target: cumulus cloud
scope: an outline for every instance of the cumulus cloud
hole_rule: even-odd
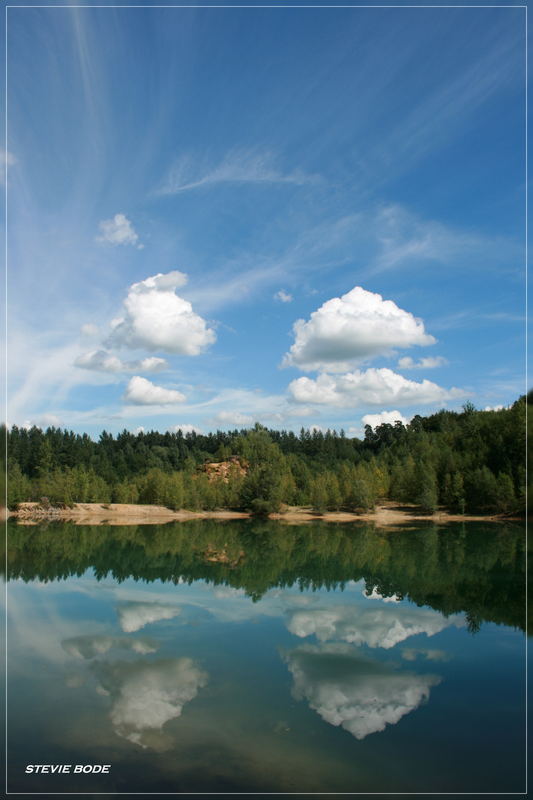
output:
[[[328,300],[316,311],[312,313],[308,321],[297,320],[293,326],[295,341],[283,361],[284,366],[296,366],[304,370],[327,370],[336,372],[348,369],[350,364],[388,353],[394,348],[403,348],[418,345],[424,346],[434,344],[436,340],[425,331],[423,322],[399,307],[392,300],[385,300],[379,295],[357,286],[345,295]]]
[[[355,407],[367,405],[383,405],[387,404],[404,405],[441,403],[464,396],[464,392],[456,388],[447,390],[426,379],[421,382],[411,381],[387,368],[370,368],[365,371],[357,370],[337,376],[324,373],[318,376],[316,380],[305,377],[298,378],[289,384],[289,390],[296,402],[306,403],[327,404],[340,407]]]
[[[389,649],[408,638],[421,633],[431,636],[452,625],[459,627],[464,624],[461,617],[447,617],[428,609],[397,607],[355,609],[351,606],[334,606],[326,609],[298,610],[289,616],[287,626],[290,632],[301,638],[313,635],[321,642],[340,640],[352,644],[360,645],[364,644],[372,648]]]
[[[91,659],[107,653],[112,649],[130,650],[140,655],[152,653],[157,649],[150,640],[118,636],[105,636],[79,636],[63,640],[61,644],[64,650],[70,655],[78,658]]]
[[[157,357],[150,357],[139,360],[129,361],[125,362],[105,350],[94,350],[79,356],[74,360],[74,365],[81,368],[90,370],[116,373],[140,371],[149,372],[159,372],[168,368],[168,363],[165,359]]]
[[[160,273],[130,286],[124,305],[125,311],[123,316],[112,322],[112,330],[107,342],[108,346],[139,348],[176,354],[194,356],[200,353],[217,339],[213,330],[207,327],[206,322],[192,310],[192,304],[175,293],[176,289],[184,285],[188,276],[177,270],[165,274]]]
[[[441,682],[440,676],[396,671],[388,665],[366,659],[342,645],[300,647],[288,654],[285,658],[293,678],[293,696],[298,700],[306,699],[311,707],[327,722],[335,726],[341,726],[360,741],[370,734],[384,730],[386,726],[395,724],[429,698],[430,688]]]
[[[181,613],[180,607],[173,605],[169,605],[153,603],[137,603],[133,602],[116,607],[121,628],[124,632],[129,633],[135,632],[149,624],[163,620],[173,619]]]
[[[274,295],[274,299],[284,303],[288,303],[292,302],[293,298],[291,294],[286,292],[285,290],[281,289]]]
[[[221,411],[214,417],[214,421],[227,425],[238,425],[243,426],[253,424],[253,418],[237,411]]]
[[[151,731],[159,731],[169,720],[177,718],[181,715],[184,705],[195,698],[199,690],[207,684],[208,676],[190,657],[157,661],[148,664],[142,661],[130,663],[118,662],[107,664],[100,662],[95,665],[94,671],[100,683],[101,690],[112,698],[110,718],[116,732],[119,736],[145,748],[149,745],[144,739],[145,734]]]
[[[421,358],[417,361],[415,361],[410,357],[404,357],[399,359],[398,364],[398,368],[405,369],[432,369],[444,366],[449,362],[444,357],[440,356],[434,357],[425,357]]]
[[[136,405],[168,405],[183,402],[186,398],[182,393],[176,390],[165,389],[140,376],[134,376],[129,380],[124,396],[125,402]]]
[[[400,412],[395,410],[396,411],[384,411],[377,414],[367,414],[362,417],[362,421],[364,425],[369,425],[374,428],[382,424],[390,424],[394,425],[396,421],[400,421],[405,426],[409,423],[409,419],[403,416]]]
[[[109,220],[104,220],[99,223],[100,234],[97,238],[97,242],[115,245],[130,245],[135,246],[139,249],[143,248],[142,244],[138,243],[139,238],[130,220],[123,213],[119,213]]]
[[[191,424],[177,424],[168,428],[169,432],[176,433],[180,431],[185,435],[189,433],[193,433],[194,432],[198,434],[202,434],[202,430],[198,427]]]

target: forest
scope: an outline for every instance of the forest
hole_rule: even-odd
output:
[[[483,412],[467,402],[461,412],[445,410],[424,417],[417,415],[406,426],[400,422],[365,428],[364,439],[348,438],[343,431],[302,430],[298,433],[268,429],[258,423],[250,429],[208,433],[156,432],[131,433],[125,430],[115,436],[104,431],[96,442],[89,435],[56,428],[2,428],[2,437],[7,437],[7,505],[12,510],[19,502],[32,501],[55,505],[79,502],[159,504],[174,509],[209,510],[224,509],[247,510],[259,516],[291,506],[310,507],[317,513],[338,510],[369,510],[385,499],[416,505],[429,514],[439,507],[457,513],[517,514],[524,511],[526,491],[526,411],[533,402],[532,392],[505,408]]]

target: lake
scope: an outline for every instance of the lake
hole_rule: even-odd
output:
[[[54,523],[24,526],[8,522],[8,787],[10,792],[399,792],[525,792],[525,534],[522,526],[472,523],[436,527],[428,524],[387,530],[359,524],[314,523],[293,526],[271,521],[193,521],[161,525],[118,527]],[[111,764],[109,774],[25,774],[26,764]]]

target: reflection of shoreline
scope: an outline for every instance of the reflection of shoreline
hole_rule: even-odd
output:
[[[272,520],[191,520],[186,524],[178,522],[151,526],[85,526],[59,522],[30,526],[8,525],[7,579],[50,581],[91,570],[98,581],[110,576],[121,581],[131,578],[176,584],[200,580],[242,591],[256,601],[271,589],[295,585],[310,589],[344,587],[349,582],[364,580],[367,594],[392,601],[407,598],[418,606],[427,605],[447,615],[466,611],[470,631],[477,630],[482,622],[489,621],[525,628],[525,541],[522,526],[481,524],[440,526],[425,523],[403,529],[379,529],[369,524],[323,524],[319,521],[306,526],[288,526]]]
[[[70,521],[76,524],[102,524],[115,525],[160,524],[164,522],[200,519],[213,519],[226,520],[251,518],[251,513],[225,510],[211,511],[192,511],[184,510],[174,511],[163,506],[126,504],[75,503],[71,508],[44,508],[38,503],[31,503],[20,503],[17,510],[9,512],[8,517],[17,519],[20,524],[32,524],[39,521],[48,520]],[[292,507],[283,512],[270,514],[268,518],[292,524],[304,523],[316,520],[331,522],[373,522],[377,527],[395,525],[412,521],[432,521],[440,524],[444,523],[481,521],[485,522],[520,521],[519,517],[507,517],[503,515],[462,515],[439,511],[433,514],[425,514],[418,510],[416,506],[399,506],[391,501],[378,506],[374,511],[361,513],[351,512],[328,512],[318,515],[306,508]]]

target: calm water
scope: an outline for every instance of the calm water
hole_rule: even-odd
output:
[[[8,527],[8,706],[9,790],[13,792],[524,792],[525,780],[525,567],[524,532],[519,526],[467,525],[382,531],[368,526],[315,523],[296,527],[272,522],[193,522],[160,526],[84,527],[62,524]],[[28,764],[112,764],[110,775],[25,775]]]

